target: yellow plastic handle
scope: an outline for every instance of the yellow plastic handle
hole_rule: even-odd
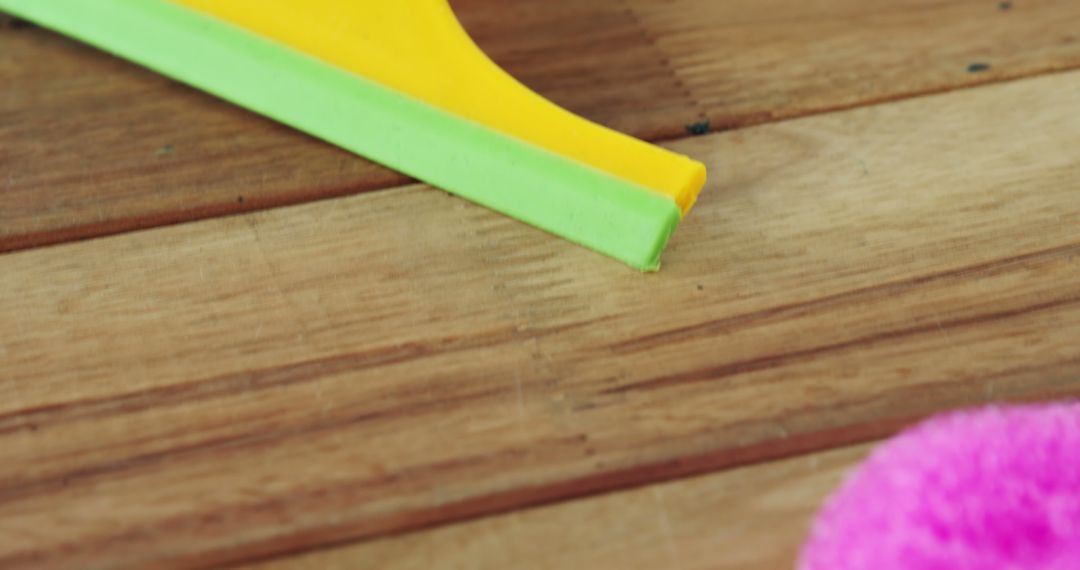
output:
[[[446,0],[174,0],[180,3],[229,21],[318,58],[425,101],[437,107],[668,196],[675,201],[684,215],[691,207],[705,181],[705,168],[701,163],[583,119],[555,105],[522,85],[488,58],[463,29]]]

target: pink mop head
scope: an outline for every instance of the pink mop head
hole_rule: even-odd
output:
[[[944,415],[917,426],[878,448],[827,503],[815,524],[799,565],[800,570],[1080,570],[1080,403],[988,409]]]

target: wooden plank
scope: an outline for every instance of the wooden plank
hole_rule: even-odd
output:
[[[664,568],[687,570],[792,570],[811,522],[822,501],[839,485],[845,473],[869,452],[868,446],[853,446],[605,495],[495,516],[441,528],[248,565],[246,570],[336,570],[341,569],[424,570],[435,568],[450,570],[557,570],[567,569],[654,570]]]
[[[679,141],[674,147],[723,165],[675,238],[660,274],[646,275],[434,190],[418,186],[0,256],[0,565],[41,567],[220,562],[366,537],[879,437],[906,421],[943,408],[979,402],[1075,395],[1080,389],[1080,160],[1072,150],[1080,137],[1080,73],[1068,73]]]
[[[99,52],[36,28],[0,28],[0,73],[6,86],[0,90],[0,251],[16,249],[363,191],[407,182],[404,177],[369,162]]]
[[[454,4],[466,25],[492,57],[529,85],[572,110],[626,132],[656,140],[685,135],[685,125],[706,120],[723,128],[1073,67],[1080,65],[1080,5],[1069,0],[1029,0],[1002,12],[994,1],[970,0],[896,2],[771,0],[650,2],[457,0]],[[0,71],[8,88],[0,90],[0,252],[357,192],[401,184],[403,177],[40,29],[0,28]],[[989,63],[987,72],[968,73],[970,63]]]
[[[959,88],[1004,79],[1073,68],[1080,64],[1080,5],[1070,0],[1045,0],[1004,2],[977,0],[907,0],[901,3],[884,0],[827,0],[807,2],[784,0],[737,0],[721,2],[710,0],[627,0],[635,16],[666,57],[680,82],[716,128],[725,128]]]

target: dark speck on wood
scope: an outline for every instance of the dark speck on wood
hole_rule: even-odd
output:
[[[970,73],[977,73],[986,71],[990,69],[990,65],[986,63],[971,63],[966,70]]]
[[[1007,11],[1011,10],[1012,6],[1013,6],[1011,1],[1003,1],[998,3],[998,9],[1002,11]]]
[[[706,120],[702,120],[685,126],[686,130],[691,134],[697,136],[707,134],[711,128],[710,121]]]

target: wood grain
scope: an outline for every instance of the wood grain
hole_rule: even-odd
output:
[[[685,570],[792,570],[813,517],[822,502],[840,483],[845,473],[868,453],[868,446],[853,446],[605,495],[495,516],[451,526],[245,566],[245,570],[334,570],[357,569],[410,570],[500,570],[510,568],[521,570],[655,570],[661,568]]]
[[[680,82],[716,128],[726,128],[883,101],[1075,67],[1080,63],[1080,5],[1070,0],[1043,0],[1007,2],[976,0],[821,0],[797,2],[786,0],[668,0],[625,0],[669,63]]]
[[[1067,73],[689,139],[671,145],[720,166],[697,208],[678,231],[659,274],[645,275],[430,188],[415,186],[0,256],[0,567],[165,567],[234,561],[368,537],[881,437],[909,420],[941,409],[989,401],[1076,396],[1080,388],[1080,158],[1073,150],[1080,139],[1080,73]]]
[[[713,128],[725,128],[1080,66],[1080,5],[1070,0],[1025,0],[1002,12],[997,3],[980,0],[921,0],[902,3],[858,0],[679,1],[539,0],[457,0],[454,4],[463,21],[493,58],[529,85],[572,110],[626,132],[657,141],[685,135],[685,125],[710,121]],[[0,145],[0,252],[401,185],[403,177],[83,46],[36,28],[0,28]],[[971,63],[990,64],[988,71],[969,73]]]

